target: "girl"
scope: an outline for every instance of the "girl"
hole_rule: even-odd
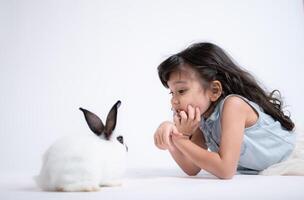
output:
[[[155,144],[159,149],[168,150],[178,165],[189,175],[197,175],[202,168],[222,179],[231,179],[236,171],[248,174],[256,174],[274,164],[286,160],[293,151],[295,144],[294,124],[289,116],[285,115],[282,109],[282,102],[279,97],[275,96],[276,90],[269,94],[264,91],[250,74],[236,65],[220,47],[210,43],[197,43],[163,61],[158,67],[159,78],[164,86],[170,89],[172,109],[174,113],[173,122],[165,121],[158,127],[154,135]]]

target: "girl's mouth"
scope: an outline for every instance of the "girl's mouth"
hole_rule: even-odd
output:
[[[175,114],[179,113],[181,111],[177,110],[179,109],[171,108],[172,112]]]
[[[180,115],[181,110],[172,108],[173,114],[177,116],[179,118],[181,118]]]

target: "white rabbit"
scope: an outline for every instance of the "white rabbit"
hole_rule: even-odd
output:
[[[79,136],[68,136],[60,139],[53,144],[45,153],[43,159],[43,164],[39,175],[35,177],[37,185],[44,190],[53,191],[64,191],[68,192],[81,191],[95,191],[99,190],[101,186],[113,186],[121,184],[121,179],[125,170],[127,146],[124,144],[122,136],[115,137],[112,134],[116,126],[117,110],[121,103],[120,101],[117,101],[111,109],[107,117],[105,126],[99,117],[90,111],[80,108],[84,115],[89,127],[95,134]]]

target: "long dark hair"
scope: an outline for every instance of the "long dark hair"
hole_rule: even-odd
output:
[[[230,94],[237,94],[243,96],[259,105],[264,111],[266,113],[270,115],[276,120],[280,122],[283,127],[290,131],[294,129],[294,124],[289,116],[285,115],[282,109],[283,102],[282,101],[278,90],[273,91],[268,94],[257,82],[253,76],[233,62],[233,61],[223,49],[216,45],[211,43],[195,43],[182,51],[169,57],[158,66],[158,75],[163,85],[168,88],[167,82],[169,79],[170,73],[179,70],[182,66],[186,64],[190,66],[199,73],[203,80],[209,83],[215,80],[217,80],[221,82],[223,90],[221,99]]]

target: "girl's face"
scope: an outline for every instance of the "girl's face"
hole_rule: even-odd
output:
[[[195,107],[199,107],[201,115],[206,112],[210,105],[211,101],[209,97],[210,91],[203,88],[202,83],[203,80],[200,78],[198,73],[193,69],[189,67],[183,67],[181,70],[171,73],[169,79],[167,83],[169,87],[170,91],[172,95],[171,101],[172,107],[175,112],[179,113],[180,111],[184,111],[188,114],[188,109],[186,108],[190,105],[195,108]]]

